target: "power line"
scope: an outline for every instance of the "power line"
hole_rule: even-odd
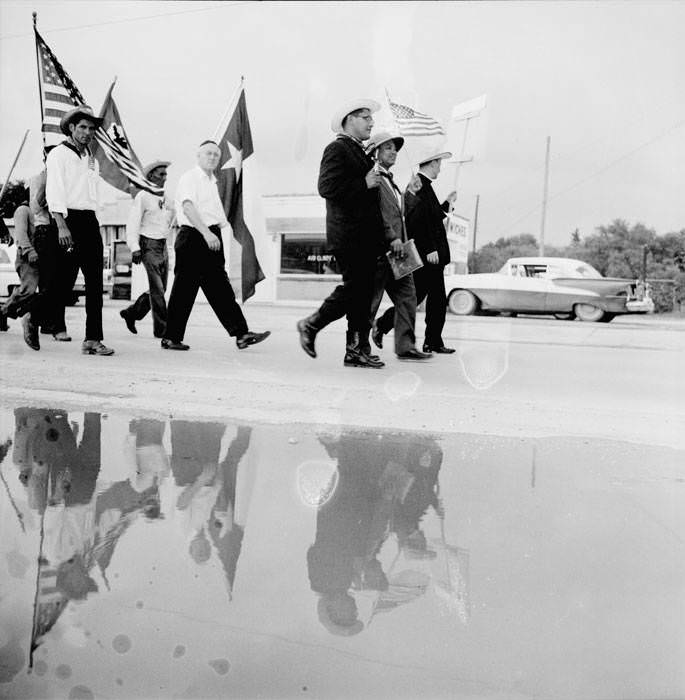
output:
[[[651,145],[675,130],[685,125],[685,119],[677,122],[661,133],[618,157],[588,176],[576,182],[564,189],[550,196],[548,200],[553,200],[579,187],[610,169],[615,165],[630,157],[641,150]],[[536,205],[515,221],[499,230],[498,236],[506,234],[515,226],[540,209],[540,205]]]
[[[52,33],[97,27],[109,25],[120,24],[140,21],[165,17],[169,17],[193,13],[198,13],[212,11],[226,7],[231,7],[253,3],[261,0],[240,0],[233,2],[220,2],[211,7],[156,14],[143,16],[119,19],[95,23],[68,26],[51,29],[41,29],[41,33],[46,35]],[[13,38],[32,36],[30,32],[5,35],[0,35],[0,41]]]

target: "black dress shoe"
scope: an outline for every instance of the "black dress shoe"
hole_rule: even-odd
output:
[[[431,346],[427,344],[423,344],[423,352],[430,352],[438,354],[451,354],[455,352],[454,348],[447,347],[443,345],[441,346]]]
[[[26,344],[32,349],[36,351],[40,350],[39,333],[38,328],[31,320],[30,314],[26,314],[22,319],[23,333],[23,337]]]
[[[412,348],[404,352],[397,354],[397,359],[405,361],[413,361],[426,360],[431,358],[432,354],[428,352],[422,352],[415,348]]]
[[[348,347],[344,359],[344,366],[349,367],[353,367],[379,369],[384,367],[385,363],[379,360],[375,360],[371,357],[362,351],[356,350]]]
[[[371,333],[371,337],[375,345],[381,350],[383,346],[383,335],[384,335],[382,331],[378,329],[376,322],[374,320]]]
[[[267,331],[259,333],[249,332],[249,331],[239,338],[236,339],[236,344],[239,349],[244,349],[250,346],[261,342],[270,336],[270,331]]]
[[[184,351],[188,351],[190,346],[181,342],[177,342],[167,339],[161,339],[161,348],[166,349]]]
[[[313,358],[317,358],[317,355],[314,344],[317,331],[308,324],[307,319],[299,320],[296,325],[300,338],[300,343],[302,348],[306,354]]]
[[[137,330],[135,324],[135,320],[125,310],[121,310],[119,316],[124,320],[129,331],[134,334],[137,334]]]

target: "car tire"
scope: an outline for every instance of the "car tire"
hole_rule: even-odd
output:
[[[605,315],[605,311],[591,304],[579,303],[574,306],[574,312],[580,321],[587,322],[601,322]]]
[[[574,312],[569,312],[567,313],[557,313],[553,314],[556,320],[575,320],[576,316]]]
[[[463,289],[459,289],[451,292],[448,298],[448,307],[450,311],[456,315],[473,315],[476,311],[478,307],[478,300],[470,291]]]

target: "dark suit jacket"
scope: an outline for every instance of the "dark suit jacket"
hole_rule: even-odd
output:
[[[379,189],[381,213],[384,227],[386,247],[394,239],[406,240],[406,232],[404,222],[403,208],[398,201],[393,191],[393,186],[388,178],[383,176],[381,182]]]
[[[384,249],[383,225],[380,208],[378,188],[368,189],[365,180],[366,175],[374,164],[373,160],[365,154],[362,148],[348,137],[339,136],[325,148],[321,162],[318,183],[319,194],[326,199],[326,224],[327,240],[332,249],[368,251],[379,255]]]
[[[430,179],[419,173],[422,185],[421,189],[414,195],[408,191],[405,194],[405,210],[407,233],[409,237],[414,239],[417,248],[422,259],[425,264],[427,254],[433,251],[437,251],[439,258],[439,264],[443,266],[450,262],[450,252],[443,220],[445,216],[445,212],[438,200],[433,189]]]

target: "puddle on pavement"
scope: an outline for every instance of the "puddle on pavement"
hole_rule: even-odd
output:
[[[665,448],[574,438],[521,438],[348,431],[150,419],[19,407],[0,410],[0,696],[13,698],[356,697],[470,697],[507,698],[674,697],[683,695],[685,528],[683,453]]]

